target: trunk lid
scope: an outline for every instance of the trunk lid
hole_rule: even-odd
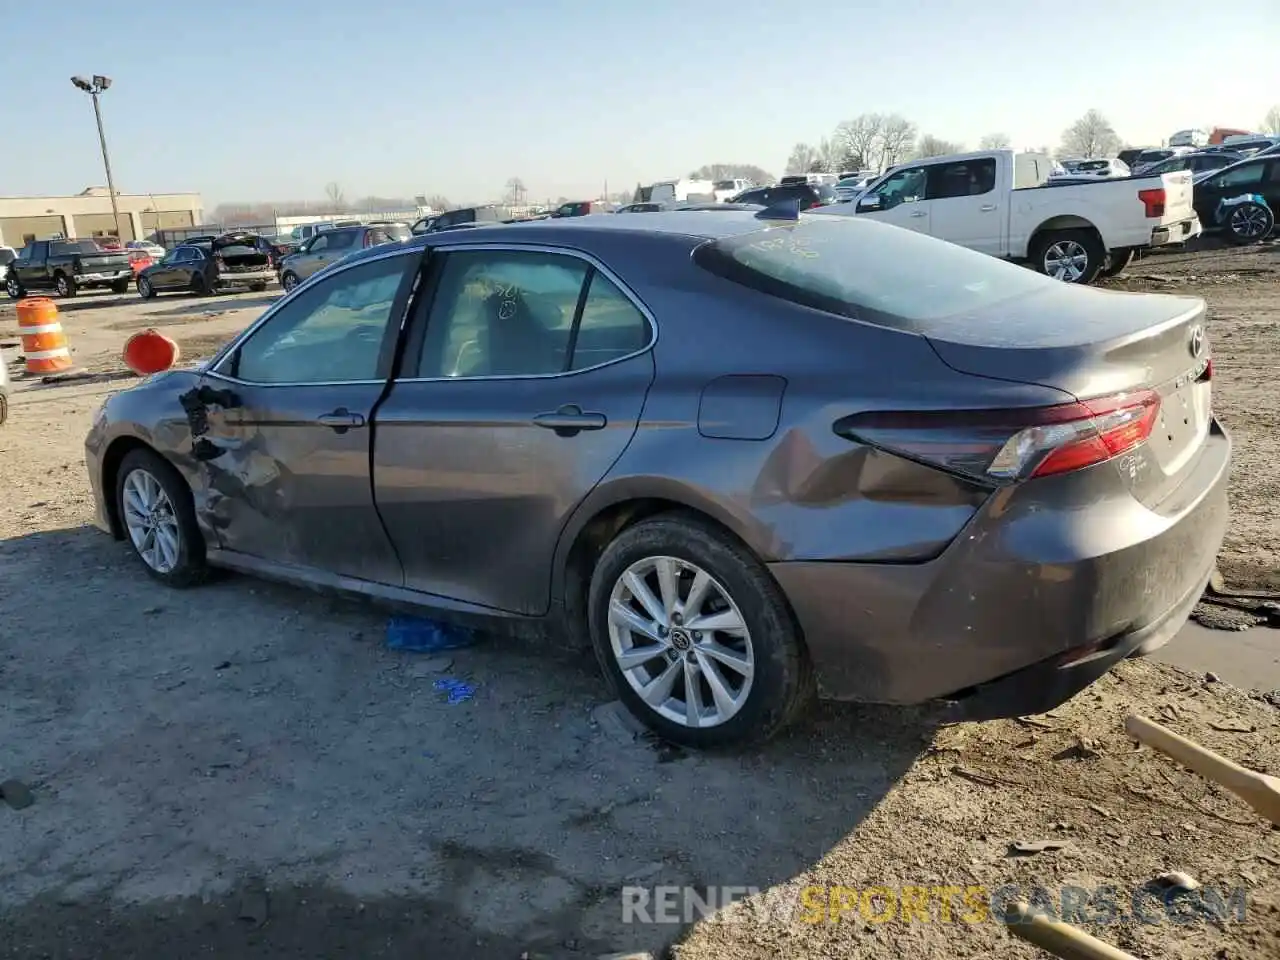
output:
[[[271,257],[263,247],[267,244],[259,235],[246,232],[236,232],[222,235],[211,241],[211,249],[215,256],[221,260],[220,270],[224,272],[247,272],[260,271],[271,266]]]
[[[1166,193],[1164,213],[1160,218],[1160,224],[1173,224],[1195,217],[1193,202],[1193,174],[1188,170],[1160,175]]]
[[[1211,427],[1209,352],[1205,301],[1195,298],[1106,292],[1065,284],[988,307],[981,316],[955,317],[933,325],[926,337],[946,365],[962,373],[1056,388],[1081,400],[1152,389],[1160,398],[1159,413],[1150,437],[1141,449],[1115,463],[1142,500],[1152,506],[1173,489],[1192,464]]]

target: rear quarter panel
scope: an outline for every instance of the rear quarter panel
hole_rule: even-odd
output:
[[[1066,218],[1063,229],[1071,228],[1073,220],[1096,227],[1107,249],[1142,246],[1150,244],[1152,227],[1160,221],[1146,218],[1144,206],[1138,198],[1138,191],[1161,186],[1161,177],[1144,178],[1102,179],[1095,183],[1065,185],[1013,191],[1010,207],[1010,254],[1019,257],[1030,257],[1031,242],[1038,231],[1056,218]]]

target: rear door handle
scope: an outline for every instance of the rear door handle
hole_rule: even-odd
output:
[[[922,217],[927,216],[927,211],[915,211],[911,213],[911,217]]]
[[[994,204],[985,204],[980,207],[980,210],[984,212],[990,212],[996,210],[997,206]]]
[[[599,430],[607,427],[607,419],[604,414],[596,412],[586,412],[574,404],[567,404],[555,411],[536,415],[532,422],[537,426],[555,431],[557,435],[566,437],[575,435],[584,430]]]
[[[322,425],[330,427],[337,433],[344,433],[350,428],[364,426],[365,420],[362,415],[350,412],[344,407],[340,407],[332,412],[319,416],[316,421]]]

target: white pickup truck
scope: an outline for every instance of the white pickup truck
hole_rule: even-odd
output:
[[[1100,275],[1117,275],[1140,249],[1186,241],[1202,231],[1192,204],[1192,181],[1189,172],[1101,179],[1093,183],[1045,184],[1053,165],[1045,155],[998,150],[929,158],[900,165],[869,185],[855,200],[821,207],[815,214],[865,216],[946,240],[992,256],[1025,262],[1046,274],[1072,283],[1090,283]]]

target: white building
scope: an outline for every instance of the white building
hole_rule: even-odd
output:
[[[20,248],[30,241],[49,238],[60,234],[68,238],[87,238],[115,235],[122,241],[144,239],[158,229],[190,227],[201,223],[203,216],[202,198],[197,193],[115,195],[120,220],[118,229],[113,216],[110,195],[106,187],[89,187],[78,195],[69,197],[0,197],[0,244]]]

